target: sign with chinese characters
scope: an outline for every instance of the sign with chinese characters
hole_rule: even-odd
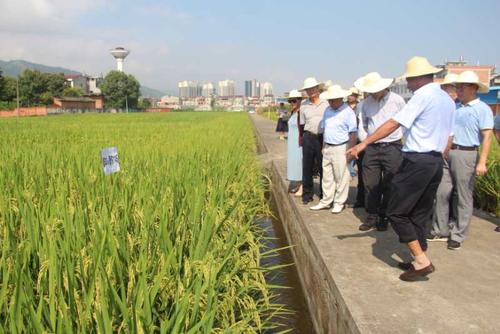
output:
[[[116,147],[108,147],[110,148],[106,148],[101,151],[101,155],[103,164],[104,172],[107,175],[120,171],[120,168],[118,156],[118,151]]]

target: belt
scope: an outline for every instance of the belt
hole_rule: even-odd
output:
[[[442,153],[440,152],[432,151],[428,151],[430,152],[402,152],[403,155],[431,155],[437,157],[442,157]]]
[[[454,144],[452,144],[451,147],[452,150],[456,150],[471,151],[477,151],[478,149],[478,147],[476,146],[462,146]]]
[[[347,144],[348,141],[345,141],[345,142],[337,144],[333,144],[325,142],[325,145],[332,146],[340,146],[346,144]]]
[[[309,131],[304,131],[304,133],[310,135],[314,137],[318,137],[319,135],[320,134],[313,133]]]
[[[402,144],[401,140],[397,140],[395,141],[389,142],[385,142],[373,143],[368,146],[386,147],[393,145],[402,146]]]

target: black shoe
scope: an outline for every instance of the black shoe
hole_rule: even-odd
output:
[[[304,205],[308,204],[308,203],[313,201],[313,198],[304,198],[303,197],[302,202]]]
[[[450,239],[449,241],[448,239],[448,246],[447,248],[451,250],[457,250],[461,248],[461,243],[458,242]]]

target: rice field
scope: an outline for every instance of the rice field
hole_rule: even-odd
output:
[[[261,268],[263,234],[253,222],[259,216],[268,213],[261,173],[255,159],[255,145],[252,128],[246,114],[230,113],[172,113],[168,114],[69,115],[39,118],[0,119],[0,176],[0,333],[260,333],[273,326],[269,318],[284,311],[279,305],[275,305],[264,277],[267,268]],[[100,150],[111,145],[118,148],[121,172],[104,176]]]

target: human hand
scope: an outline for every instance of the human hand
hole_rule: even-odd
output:
[[[366,147],[366,144],[362,143],[358,144],[346,151],[346,153],[348,161],[350,161],[354,159],[358,159],[358,157],[359,153],[363,151]]]
[[[478,163],[476,167],[476,176],[482,176],[486,174],[487,172],[487,168],[485,163]]]

